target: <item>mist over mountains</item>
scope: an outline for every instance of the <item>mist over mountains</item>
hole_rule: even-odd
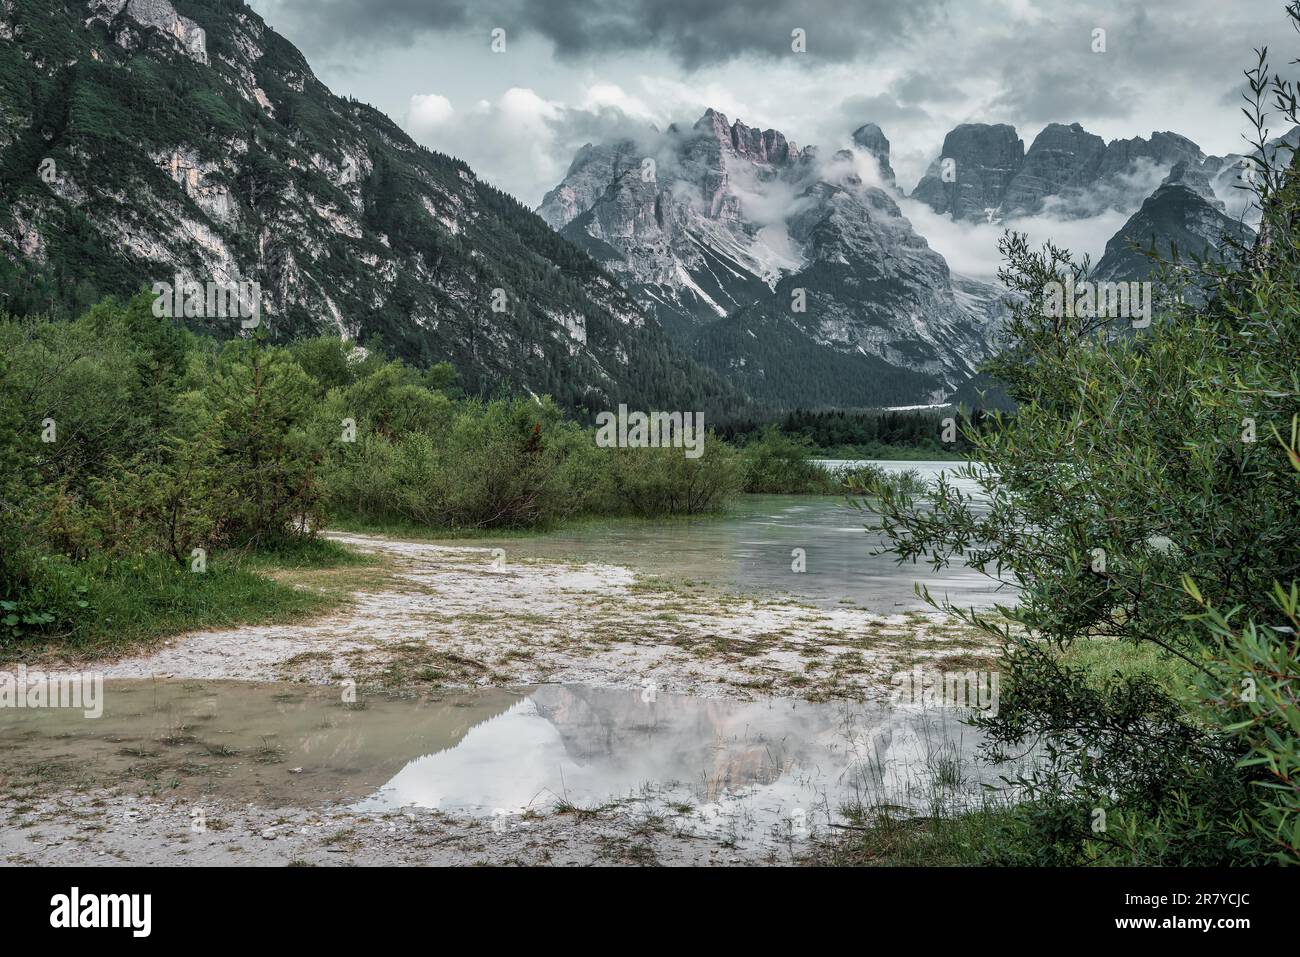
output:
[[[1250,173],[1244,157],[1207,157],[1192,140],[1170,131],[1108,142],[1075,124],[1048,124],[1027,151],[1012,125],[963,123],[947,135],[942,151],[909,195],[900,188],[890,161],[890,141],[880,125],[867,121],[852,132],[852,147],[825,154],[814,146],[797,147],[782,131],[754,129],[711,108],[696,123],[582,147],[560,184],[547,193],[537,211],[549,224],[618,276],[688,352],[759,399],[781,405],[817,402],[842,405],[945,401],[964,385],[996,346],[1002,292],[984,276],[961,275],[927,240],[927,230],[963,242],[993,242],[1003,229],[1047,223],[1107,226],[1106,253],[1096,265],[1099,279],[1140,280],[1148,276],[1152,261],[1130,247],[1133,243],[1187,256],[1211,256],[1225,235],[1243,242],[1251,236],[1242,178]]]
[[[15,0],[0,9],[0,178],[0,267],[15,310],[83,309],[105,294],[124,296],[171,278],[261,284],[266,330],[278,340],[329,332],[385,348],[416,363],[452,362],[471,394],[524,389],[590,412],[616,404],[715,409],[912,405],[944,402],[965,389],[994,348],[1003,307],[989,254],[1003,228],[1089,236],[1101,255],[1097,273],[1107,279],[1143,279],[1149,264],[1129,248],[1131,241],[1203,255],[1226,234],[1243,241],[1250,236],[1245,156],[1208,156],[1188,138],[1169,131],[1107,142],[1076,124],[1049,123],[1028,147],[1009,124],[958,124],[912,191],[894,175],[887,125],[863,116],[846,130],[850,148],[826,151],[708,108],[695,122],[665,127],[622,123],[619,137],[585,145],[533,214],[459,160],[419,145],[379,111],[326,89],[298,50],[243,4],[226,0],[69,0],[61,5]],[[237,334],[208,320],[211,332]],[[1295,130],[1275,148],[1295,145]]]
[[[873,405],[904,401],[936,401],[970,377],[989,352],[999,293],[993,286],[952,276],[944,260],[913,230],[887,188],[888,144],[877,127],[858,130],[863,148],[824,155],[814,147],[799,147],[778,130],[754,130],[711,109],[689,128],[670,127],[661,134],[584,148],[562,182],[545,197],[538,214],[621,278],[689,352],[757,398],[779,404]]]

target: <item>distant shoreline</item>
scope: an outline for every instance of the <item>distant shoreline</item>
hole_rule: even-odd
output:
[[[810,458],[814,460],[868,460],[891,461],[945,461],[962,462],[971,460],[971,456],[967,454],[911,447],[838,447],[829,449],[814,449],[810,451]]]

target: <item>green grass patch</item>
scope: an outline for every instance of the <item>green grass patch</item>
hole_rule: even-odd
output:
[[[819,844],[807,858],[806,863],[824,866],[975,866],[989,863],[1015,826],[1016,814],[1014,808],[991,806],[961,814],[936,813],[913,815],[898,809],[887,809],[871,814],[849,814],[845,827],[836,829],[837,837]]]
[[[160,555],[113,559],[100,556],[81,562],[49,557],[48,578],[84,602],[67,630],[58,634],[41,634],[0,643],[0,657],[18,661],[35,661],[54,656],[65,659],[111,658],[142,650],[162,638],[190,630],[257,624],[282,623],[323,613],[347,600],[346,579],[337,583],[339,587],[298,587],[290,581],[275,580],[271,574],[287,570],[343,569],[375,563],[375,559],[324,539],[281,544],[261,551],[210,554],[205,572],[196,572]]]
[[[1077,639],[1061,653],[1062,661],[1073,666],[1083,668],[1097,685],[1117,674],[1127,677],[1148,674],[1170,693],[1191,689],[1195,670],[1190,664],[1154,645],[1147,643],[1140,645],[1112,639]]]

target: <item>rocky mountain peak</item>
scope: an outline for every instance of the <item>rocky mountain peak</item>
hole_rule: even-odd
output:
[[[890,162],[890,143],[884,133],[878,125],[869,122],[857,128],[852,134],[852,140],[854,144],[869,152],[876,160],[883,179],[890,185],[895,185],[895,175]]]
[[[1240,245],[1249,244],[1254,232],[1242,222],[1224,213],[1224,204],[1215,197],[1206,173],[1197,166],[1182,160],[1165,180],[1108,242],[1094,270],[1094,278],[1106,281],[1128,281],[1147,279],[1156,268],[1155,262],[1144,252],[1153,248],[1162,259],[1172,259],[1175,254],[1183,261],[1214,258],[1227,240]]]
[[[1225,209],[1225,203],[1215,195],[1209,175],[1204,169],[1185,160],[1179,160],[1162,182],[1161,187],[1176,185],[1182,186],[1196,193],[1222,213]]]
[[[1047,124],[1026,151],[1010,125],[963,124],[948,133],[941,152],[911,195],[955,219],[999,221],[1009,218],[1038,214],[1049,208],[1052,215],[1064,219],[1092,216],[1107,208],[1132,213],[1175,164],[1184,161],[1197,169],[1209,162],[1195,142],[1171,131],[1153,132],[1149,140],[1139,136],[1106,142],[1076,122]]]
[[[711,134],[718,143],[730,145],[731,139],[731,129],[729,121],[725,114],[712,108],[707,108],[701,118],[694,123],[692,129]]]
[[[1199,166],[1207,159],[1196,143],[1179,134],[1167,131],[1152,133],[1149,140],[1140,136],[1112,140],[1108,145],[1098,173],[1099,180],[1133,173],[1141,164],[1148,164],[1153,167],[1171,168],[1176,164],[1183,161]]]
[[[785,167],[797,159],[800,151],[781,132],[773,129],[761,130],[749,127],[739,120],[729,124],[726,114],[709,107],[692,128],[716,142],[721,150],[748,161]]]
[[[1067,124],[1050,123],[1038,134],[1008,187],[1002,206],[1002,216],[1029,214],[1040,210],[1046,197],[1058,195],[1069,189],[1085,187],[1097,178],[1106,152],[1106,143],[1101,137],[1086,131],[1078,122]]]
[[[1013,126],[1006,124],[980,124],[960,124],[946,135],[940,156],[931,165],[913,192],[914,197],[928,204],[936,211],[949,213],[955,219],[984,220],[991,210],[1000,210],[1012,180],[1022,167],[1025,155],[1024,145]]]
[[[835,378],[816,387],[825,400],[854,405],[883,401],[927,401],[966,380],[989,348],[998,292],[975,284],[957,288],[944,259],[918,235],[885,190],[863,182],[850,149],[820,155],[814,147],[797,148],[780,131],[755,129],[710,108],[683,135],[675,127],[638,145],[657,160],[657,176],[650,180],[628,172],[636,160],[619,141],[582,149],[563,181],[547,194],[538,212],[567,238],[604,262],[691,353],[757,397],[782,404],[803,402],[811,368],[836,369]],[[857,129],[852,143],[875,156],[883,175],[892,179],[888,140],[874,123]],[[792,312],[792,289],[807,306]]]

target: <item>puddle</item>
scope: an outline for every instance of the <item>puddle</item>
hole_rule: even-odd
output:
[[[977,799],[982,782],[996,784],[1003,770],[981,767],[973,760],[978,738],[953,709],[914,711],[851,703],[820,704],[780,699],[750,702],[565,685],[455,692],[437,700],[365,696],[360,706],[344,704],[338,687],[232,682],[108,681],[102,718],[53,709],[0,711],[0,764],[10,773],[10,784],[110,785],[191,796],[199,802],[206,794],[266,806],[342,806],[369,813],[417,807],[492,819],[498,828],[525,826],[527,810],[550,814],[561,801],[573,808],[662,815],[674,829],[747,845],[778,839],[803,839],[839,822],[843,805],[888,803],[924,811],[937,794],[953,805]]]

